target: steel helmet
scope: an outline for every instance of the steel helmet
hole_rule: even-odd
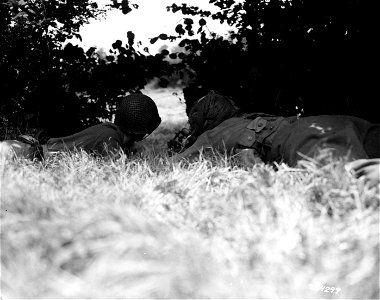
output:
[[[193,136],[198,136],[204,132],[208,130],[212,129],[217,126],[225,120],[232,117],[236,115],[239,109],[234,105],[233,100],[229,97],[221,95],[212,90],[208,94],[197,101],[191,109],[189,115],[189,121]]]
[[[137,94],[131,94],[122,98],[117,109],[114,123],[121,128],[122,131],[126,133],[140,134],[149,134],[155,130],[161,122],[157,107],[154,101],[149,97],[143,94],[135,93]]]

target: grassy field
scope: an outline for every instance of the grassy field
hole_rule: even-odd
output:
[[[241,166],[237,160],[218,153],[205,157],[194,163],[173,163],[165,150],[166,143],[173,135],[173,131],[185,125],[184,106],[166,92],[156,91],[152,97],[156,99],[164,122],[153,135],[137,147],[141,152],[131,157],[105,161],[93,158],[82,153],[53,157],[42,163],[21,160],[1,165],[1,298],[12,298],[211,298],[307,298],[362,299],[379,297],[379,210],[380,199],[378,187],[370,189],[365,184],[346,173],[343,161],[332,161],[322,168],[312,161],[303,161],[303,168],[295,169],[280,164],[277,171],[269,165]]]

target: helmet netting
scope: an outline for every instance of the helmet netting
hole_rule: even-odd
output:
[[[116,112],[115,119],[114,123],[120,127],[123,131],[131,133],[140,134],[146,134],[150,133],[156,129],[162,120],[159,116],[157,107],[154,101],[149,97],[145,95],[141,94],[132,94],[123,98],[119,104]]]
[[[220,95],[213,91],[211,92],[196,102],[190,111],[189,116],[189,121],[192,131],[192,135],[198,136],[204,132],[213,128],[217,126],[225,120],[236,115],[238,110],[233,103],[232,99],[226,96]]]

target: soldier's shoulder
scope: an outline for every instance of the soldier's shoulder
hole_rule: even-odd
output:
[[[221,127],[226,126],[234,126],[239,125],[243,126],[251,121],[252,120],[247,119],[243,117],[232,117],[222,122],[218,127],[221,126]]]

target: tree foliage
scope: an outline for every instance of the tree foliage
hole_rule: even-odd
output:
[[[40,0],[24,1],[9,0],[1,4],[0,36],[3,41],[0,46],[0,74],[2,79],[0,83],[2,92],[0,107],[0,116],[2,121],[21,128],[28,126],[43,129],[48,135],[59,136],[70,134],[86,126],[98,123],[100,119],[111,119],[119,97],[132,90],[137,91],[145,86],[148,79],[168,73],[170,67],[163,55],[146,55],[135,48],[134,34],[128,31],[125,45],[120,39],[112,44],[108,53],[92,47],[87,51],[66,41],[73,37],[80,38],[79,31],[80,27],[91,19],[101,15],[106,11],[98,9],[97,4],[90,0],[73,1],[67,0]],[[127,0],[119,4],[114,0],[109,6],[120,8],[126,13]]]
[[[2,99],[0,107],[0,113],[2,118],[21,126],[28,121],[43,119],[55,118],[56,121],[63,121],[68,118],[60,113],[68,111],[67,107],[78,104],[73,97],[73,92],[67,99],[64,95],[69,93],[64,85],[64,73],[68,73],[67,64],[64,60],[65,53],[62,49],[62,43],[71,37],[80,37],[78,33],[80,26],[101,13],[93,1],[66,1],[54,0],[50,1],[38,0],[25,1],[10,0],[0,3],[1,15],[1,27],[0,32],[2,40],[0,47],[0,73],[4,79],[1,81]],[[80,121],[73,118],[73,123]],[[67,124],[69,131],[72,124]],[[53,116],[47,116],[48,112]]]
[[[351,114],[379,121],[373,109],[367,81],[369,76],[367,66],[372,63],[369,57],[366,35],[370,28],[367,19],[368,4],[362,1],[342,0],[337,1],[317,0],[261,0],[251,1],[212,0],[208,2],[219,8],[217,12],[212,13],[194,6],[173,4],[167,8],[174,13],[180,12],[184,15],[183,22],[177,25],[175,29],[181,39],[179,45],[183,47],[185,55],[181,62],[196,73],[195,79],[185,90],[185,99],[189,105],[208,90],[215,89],[234,98],[245,111],[265,111],[284,115],[301,114]],[[210,18],[235,27],[236,31],[229,34],[227,38],[209,32],[205,18]],[[199,18],[199,22],[192,21]],[[199,36],[194,36],[195,31]]]
[[[173,42],[178,40],[178,47],[171,51],[165,50],[155,55],[150,55],[147,47],[141,51],[133,33],[129,32],[111,45],[108,53],[94,48],[86,50],[66,42],[73,37],[80,38],[79,27],[106,12],[98,8],[93,0],[7,0],[0,3],[0,86],[1,90],[0,115],[2,120],[22,128],[26,126],[38,127],[50,131],[50,135],[63,135],[71,133],[85,126],[99,122],[99,118],[110,119],[119,97],[132,90],[137,92],[152,78],[159,77],[161,86],[168,85],[173,78],[187,82],[184,92],[188,110],[194,101],[212,89],[233,97],[244,112],[259,111],[284,115],[302,114],[307,115],[327,113],[355,115],[380,122],[372,103],[373,97],[367,85],[372,58],[368,53],[369,43],[366,34],[371,28],[367,15],[368,4],[363,1],[347,0],[328,1],[324,0],[257,0],[253,1],[209,0],[217,9],[213,12],[185,4],[173,4],[167,7],[168,11],[183,14],[183,20],[174,26],[175,34],[162,33],[150,40],[152,44],[160,40]],[[210,19],[229,24],[236,29],[225,36],[220,36],[210,31],[207,25]],[[139,6],[127,0],[110,0],[108,9],[119,9],[126,14]]]

